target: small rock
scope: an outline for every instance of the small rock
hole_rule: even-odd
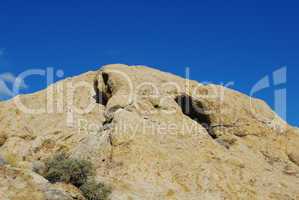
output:
[[[70,184],[60,183],[57,183],[50,185],[48,190],[50,189],[60,191],[65,195],[75,200],[86,200],[83,195],[82,195],[80,190],[74,186]]]
[[[299,154],[296,152],[291,152],[293,153],[289,153],[288,156],[290,160],[291,161],[298,166],[299,166]]]
[[[63,193],[62,191],[54,189],[51,189],[45,192],[45,199],[48,200],[74,200],[71,197]]]
[[[0,147],[4,145],[4,144],[7,140],[7,136],[5,134],[1,133],[0,134]]]
[[[0,155],[0,166],[3,166],[7,164],[7,163],[3,157],[4,156]]]
[[[288,165],[284,167],[283,172],[288,175],[293,176],[297,176],[295,175],[299,174],[298,169],[297,171],[297,167],[296,169],[293,165]]]
[[[44,162],[40,161],[33,161],[32,164],[32,171],[34,171],[36,173],[41,175],[45,173],[46,169],[46,166]]]

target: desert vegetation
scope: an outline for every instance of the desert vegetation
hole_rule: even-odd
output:
[[[66,154],[58,154],[46,161],[46,171],[43,176],[52,183],[60,182],[64,182],[75,186],[80,189],[83,194],[87,200],[107,200],[111,192],[110,188],[106,186],[102,183],[97,183],[94,179],[95,173],[91,163],[89,161],[69,158]]]

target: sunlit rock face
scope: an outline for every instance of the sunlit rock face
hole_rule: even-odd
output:
[[[49,195],[59,194],[67,199],[83,198],[77,189],[66,185],[52,185],[34,172],[34,163],[43,162],[59,152],[63,152],[74,158],[89,160],[96,169],[96,180],[112,187],[111,200],[160,199],[179,200],[220,199],[299,199],[299,130],[288,125],[275,114],[263,101],[251,98],[236,91],[217,85],[204,85],[197,82],[188,80],[144,66],[131,66],[116,64],[104,66],[96,72],[90,72],[56,83],[37,93],[17,97],[9,101],[0,103],[0,153],[1,157],[0,174],[0,197],[7,199],[25,199],[26,194],[32,193],[29,199],[47,199]],[[30,189],[23,185],[30,184]]]

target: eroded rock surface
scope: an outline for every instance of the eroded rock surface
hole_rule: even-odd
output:
[[[98,71],[88,73],[59,82],[38,93],[17,97],[9,101],[0,103],[0,154],[7,163],[1,170],[13,167],[17,170],[33,170],[34,163],[41,162],[58,152],[65,152],[76,158],[81,158],[91,161],[96,168],[96,179],[112,187],[111,200],[160,199],[179,200],[220,199],[299,199],[299,136],[298,129],[289,126],[274,113],[267,104],[260,100],[251,98],[236,91],[216,85],[205,85],[143,66],[129,66],[118,64],[105,66]],[[14,194],[24,196],[29,192],[37,195],[29,199],[48,199],[47,195],[66,194],[66,199],[75,197],[55,188],[46,192],[38,187],[22,191],[18,185],[23,183],[20,173],[4,172],[8,175],[0,175],[0,194]],[[20,101],[25,108],[43,109],[47,112],[30,113],[20,107]],[[9,180],[11,187],[6,185]]]

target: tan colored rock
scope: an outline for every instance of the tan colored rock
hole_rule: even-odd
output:
[[[205,85],[143,66],[129,66],[116,64],[105,66],[96,72],[91,72],[59,82],[40,92],[19,97],[23,104],[30,108],[47,108],[49,112],[37,114],[29,114],[18,109],[15,99],[0,104],[0,118],[1,122],[0,133],[6,133],[6,141],[0,148],[0,153],[11,152],[19,156],[22,163],[37,160],[44,160],[58,152],[68,152],[72,157],[90,160],[96,168],[97,173],[96,180],[112,187],[111,200],[144,199],[194,200],[203,199],[295,199],[299,197],[299,179],[298,175],[299,165],[298,147],[299,143],[298,130],[288,125],[274,113],[266,103],[260,100],[251,98],[236,91],[215,85]],[[87,113],[78,113],[78,109],[85,109],[88,105],[91,109]],[[2,185],[0,189],[0,194],[9,190]],[[53,92],[53,100],[49,98]],[[51,101],[55,105],[52,110]],[[75,88],[73,94],[70,88]],[[18,119],[18,124],[13,120]]]
[[[1,132],[0,135],[0,147],[3,146],[7,139],[7,137],[5,133]]]
[[[52,185],[47,189],[46,194],[46,200],[63,200],[63,198],[67,200],[85,200],[79,189],[69,184],[59,183],[57,183]]]
[[[0,193],[1,199],[6,200],[44,200],[44,195],[42,190],[41,189],[42,186],[38,186],[46,183],[47,182],[40,183],[42,182],[35,182],[34,178],[29,172],[5,166],[6,167],[0,166]]]
[[[289,158],[292,162],[298,166],[299,166],[299,150],[298,152],[299,146],[299,133],[298,129],[291,129],[287,131],[287,135],[288,139],[286,148],[287,154]]]
[[[63,183],[51,184],[45,179],[39,175],[31,171],[18,168],[7,166],[0,166],[0,194],[1,200],[75,200],[85,200],[80,191],[75,186],[69,185]]]

